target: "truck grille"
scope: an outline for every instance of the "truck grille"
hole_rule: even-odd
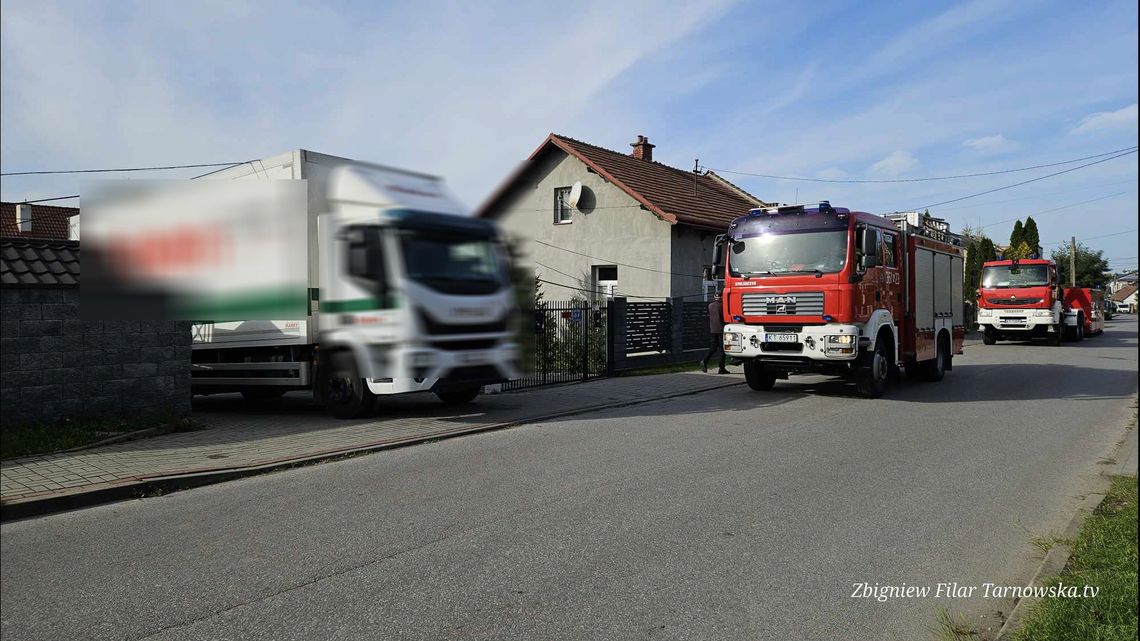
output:
[[[1041,303],[1043,299],[1039,298],[991,298],[987,301],[993,304],[1007,306],[1023,306],[1037,304]]]
[[[744,316],[777,316],[781,315],[796,316],[821,316],[824,312],[824,298],[822,292],[797,292],[785,294],[745,294],[741,297]]]

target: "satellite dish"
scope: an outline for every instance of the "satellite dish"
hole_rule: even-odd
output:
[[[573,208],[577,209],[583,193],[583,187],[581,182],[577,181],[572,185],[568,200],[568,204]]]

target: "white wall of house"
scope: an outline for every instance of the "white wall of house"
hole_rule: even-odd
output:
[[[539,278],[585,289],[593,288],[593,271],[596,266],[618,264],[618,292],[628,296],[666,297],[672,294],[671,270],[674,257],[670,242],[674,226],[640,207],[639,203],[619,188],[592,172],[578,159],[558,150],[547,150],[533,164],[530,170],[520,177],[488,217],[496,221],[508,237],[518,240],[523,253],[521,263],[534,268]],[[555,224],[553,208],[556,188],[571,186],[580,180],[588,193],[579,210],[572,211],[571,223]],[[563,300],[588,297],[587,293],[549,284],[542,284],[545,300]]]

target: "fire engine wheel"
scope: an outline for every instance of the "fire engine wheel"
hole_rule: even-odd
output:
[[[987,326],[983,332],[983,344],[988,345],[992,345],[996,344],[997,340],[996,332],[994,332],[991,328]]]
[[[764,368],[763,365],[755,360],[744,360],[744,370],[746,381],[750,388],[757,391],[767,391],[773,389],[776,381],[776,374]]]
[[[445,404],[450,405],[455,405],[468,403],[472,401],[479,395],[481,390],[480,386],[474,386],[470,387],[455,388],[444,391],[440,391],[436,392],[437,397]]]
[[[879,398],[884,394],[888,382],[890,366],[882,341],[879,341],[874,352],[864,355],[864,364],[856,370],[855,377],[856,386],[860,395],[866,398]]]
[[[941,381],[945,375],[946,367],[950,357],[949,341],[944,335],[939,338],[936,350],[936,354],[935,358],[923,364],[922,377],[924,380],[934,382]]]
[[[374,405],[375,397],[359,374],[354,357],[349,351],[335,352],[330,358],[329,369],[325,384],[324,392],[326,411],[336,418],[345,419],[362,417],[370,411]]]
[[[1062,343],[1064,326],[1059,323],[1052,326],[1053,331],[1047,335],[1048,343],[1053,346],[1060,346]]]

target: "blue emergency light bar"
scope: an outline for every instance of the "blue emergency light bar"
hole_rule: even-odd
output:
[[[753,216],[791,214],[803,214],[808,211],[806,205],[800,204],[798,205],[786,205],[774,207],[756,208],[749,210],[749,215]],[[836,213],[846,215],[847,210],[838,210],[830,205],[830,201],[820,201],[818,207],[818,213]]]

